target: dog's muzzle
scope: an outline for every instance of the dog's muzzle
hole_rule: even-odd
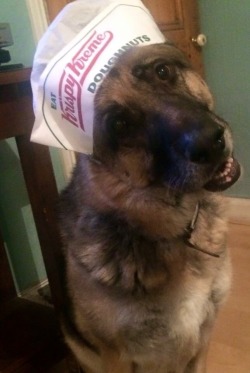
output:
[[[194,130],[188,133],[184,133],[182,140],[182,145],[185,152],[185,156],[188,160],[192,162],[201,164],[212,163],[218,161],[223,155],[225,151],[226,144],[225,140],[224,131],[225,131],[223,127],[218,125],[214,128],[206,128],[202,130]]]
[[[191,124],[186,131],[184,131],[179,140],[177,146],[179,150],[188,161],[199,165],[208,165],[213,169],[211,179],[204,185],[205,189],[212,191],[222,191],[228,188],[236,182],[240,176],[241,170],[239,163],[233,156],[233,148],[231,134],[227,123],[215,116],[211,115],[202,126]]]
[[[212,178],[204,187],[206,189],[213,192],[226,190],[227,189],[235,183],[239,178],[241,174],[241,168],[239,163],[233,156],[228,158],[227,159],[219,168]]]

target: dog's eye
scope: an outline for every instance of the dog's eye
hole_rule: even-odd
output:
[[[127,123],[125,119],[123,118],[116,118],[115,120],[114,118],[113,125],[114,129],[117,131],[121,131],[125,128]]]
[[[155,71],[159,79],[163,80],[167,80],[172,81],[175,77],[176,76],[174,67],[165,63],[163,63],[156,65],[155,70]]]
[[[127,128],[127,119],[122,116],[111,115],[113,116],[109,117],[108,117],[106,122],[108,127],[108,130],[112,132],[113,133],[123,133]]]

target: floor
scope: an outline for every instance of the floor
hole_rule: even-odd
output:
[[[42,373],[49,372],[50,368],[63,360],[66,352],[53,308],[25,299],[17,298],[0,306],[0,373]]]
[[[227,302],[220,313],[215,328],[212,339],[208,360],[208,373],[250,373],[250,226],[231,224],[229,234],[229,245],[231,252],[233,267],[233,284],[231,293]]]
[[[231,224],[229,232],[229,245],[232,257],[234,276],[232,290],[227,302],[220,312],[213,334],[208,359],[208,373],[250,373],[250,226]],[[64,348],[61,344],[61,338],[58,334],[53,312],[51,307],[46,307],[42,304],[38,304],[34,309],[29,307],[29,315],[26,311],[26,299],[22,300],[22,307],[23,311],[20,317],[20,304],[18,310],[18,317],[16,316],[14,307],[9,316],[10,323],[0,323],[0,373],[68,373],[66,362],[63,360]],[[18,336],[13,330],[17,330],[17,325],[20,325],[20,319],[21,317],[23,326]],[[22,347],[28,343],[28,354],[22,351]],[[31,338],[25,342],[25,338],[28,334]],[[45,351],[43,341],[47,340]],[[13,338],[10,336],[14,336],[15,342],[13,346]],[[29,319],[34,321],[32,323],[28,323]],[[24,324],[29,324],[29,330]]]

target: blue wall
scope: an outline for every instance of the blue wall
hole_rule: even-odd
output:
[[[0,22],[5,24],[5,22],[10,24],[14,45],[7,48],[11,55],[11,61],[8,63],[22,63],[26,66],[31,66],[33,58],[35,47],[35,43],[34,41],[25,0],[0,0]]]
[[[22,173],[18,154],[14,140],[0,141],[0,172],[1,176],[0,181],[0,224],[12,270],[17,290],[23,290],[30,286],[34,285],[46,278],[46,274],[42,258],[36,230]]]
[[[24,182],[17,150],[14,139],[5,140],[0,142],[0,205],[0,224],[5,243],[17,290],[20,291],[45,279],[46,275],[36,231],[27,193]],[[10,24],[14,45],[7,48],[11,55],[11,60],[8,64],[15,63],[22,63],[26,66],[31,66],[35,49],[35,45],[33,37],[27,10],[25,0],[1,0],[0,9],[0,22],[6,22]]]
[[[203,51],[206,75],[206,79],[216,99],[216,104],[217,112],[223,117],[229,121],[232,127],[235,140],[235,154],[240,160],[244,168],[244,173],[243,177],[228,193],[233,196],[250,198],[250,169],[249,165],[250,157],[250,74],[249,70],[250,58],[250,0],[244,0],[239,1],[231,0],[199,0],[200,9],[201,27],[202,32],[207,35],[208,42]]]
[[[16,286],[17,291],[22,291],[42,281],[47,277],[43,261],[30,205],[21,169],[17,148],[14,139],[9,139],[0,143],[0,226],[5,243],[6,249]],[[25,0],[0,0],[0,22],[5,22],[10,23],[14,45],[8,48],[11,54],[11,59],[10,63],[22,63],[26,66],[32,66],[32,63],[35,50],[35,43],[33,39],[32,32]],[[57,149],[51,149],[52,158],[58,186],[59,190],[63,187],[65,183],[64,177],[59,157],[59,153]]]

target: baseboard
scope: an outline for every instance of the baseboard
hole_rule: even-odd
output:
[[[228,213],[229,222],[235,223],[239,224],[250,225],[250,199],[242,198],[235,198],[227,197],[229,206]]]
[[[68,182],[70,179],[72,175],[72,171],[75,165],[76,159],[75,153],[72,151],[65,150],[61,149],[60,152],[61,164],[62,164],[65,180]]]
[[[38,284],[27,289],[18,293],[18,296],[27,299],[31,298],[35,295],[33,294],[38,294],[38,290],[48,285],[48,279],[45,279]]]

